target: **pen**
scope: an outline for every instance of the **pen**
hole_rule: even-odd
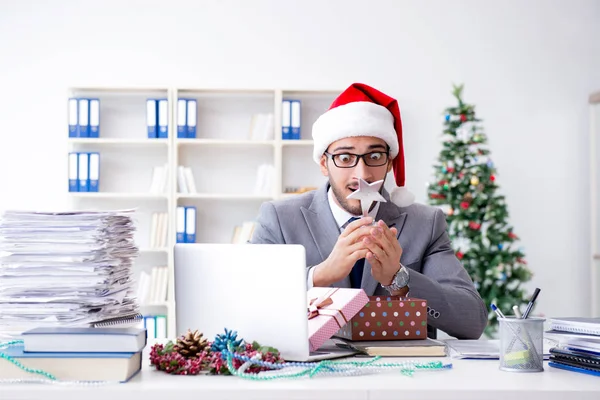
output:
[[[522,319],[526,319],[531,311],[538,295],[540,291],[540,289],[538,288],[536,288],[531,298],[525,311],[522,316]]]
[[[492,303],[491,306],[492,310],[496,313],[499,318],[501,318],[505,319],[505,317],[503,313],[497,308],[495,304]]]
[[[517,305],[513,305],[512,309],[513,309],[516,318],[522,318],[522,315],[520,311],[518,306]]]

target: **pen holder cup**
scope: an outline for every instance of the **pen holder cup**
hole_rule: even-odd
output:
[[[498,318],[499,324],[500,346],[499,359],[500,357],[500,369],[504,371],[519,372],[540,372],[544,370],[543,365],[543,330],[545,318],[529,318],[523,319],[511,317],[505,318]]]

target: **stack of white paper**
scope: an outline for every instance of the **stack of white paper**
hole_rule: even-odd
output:
[[[136,298],[132,270],[133,259],[139,254],[133,238],[135,228],[131,210],[116,211],[96,211],[52,213],[42,212],[7,211],[0,220],[0,337],[17,337],[25,330],[42,326],[84,326],[108,319],[132,316],[140,311]]]

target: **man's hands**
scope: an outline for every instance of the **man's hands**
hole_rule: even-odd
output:
[[[354,221],[349,224],[340,235],[332,251],[327,259],[322,263],[314,267],[313,278],[313,286],[328,286],[335,282],[339,281],[348,276],[354,265],[360,258],[365,258],[369,251],[361,239],[370,235],[370,230],[367,225],[370,225],[373,221],[373,217],[365,217]]]
[[[400,268],[400,258],[403,250],[397,240],[397,231],[394,227],[390,229],[383,221],[378,221],[377,226],[371,226],[373,219],[369,217],[364,217],[350,223],[340,235],[329,257],[322,263],[314,267],[313,276],[313,286],[328,286],[347,277],[358,259],[366,258],[372,266],[372,276],[383,285],[389,285]]]
[[[389,285],[400,268],[400,260],[402,253],[402,249],[397,239],[397,229],[394,227],[390,228],[381,220],[377,222],[377,227],[372,227],[370,236],[363,238],[363,242],[369,251],[366,256],[372,268],[371,271],[374,278],[383,285]]]

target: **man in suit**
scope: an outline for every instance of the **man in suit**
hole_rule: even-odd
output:
[[[368,295],[408,296],[427,299],[429,308],[428,325],[460,339],[475,339],[480,337],[487,323],[486,307],[466,271],[455,255],[446,231],[447,226],[444,214],[439,208],[413,203],[414,198],[404,186],[404,159],[400,113],[396,100],[373,88],[363,84],[353,84],[338,97],[327,111],[313,124],[314,158],[328,182],[317,190],[282,200],[263,203],[261,207],[251,243],[302,244],[306,250],[308,287],[321,286],[363,288]],[[381,193],[386,201],[374,203],[366,216],[362,214],[360,201],[347,197],[358,189],[359,177],[370,184],[384,179],[392,169],[397,186],[389,193],[381,187]]]

